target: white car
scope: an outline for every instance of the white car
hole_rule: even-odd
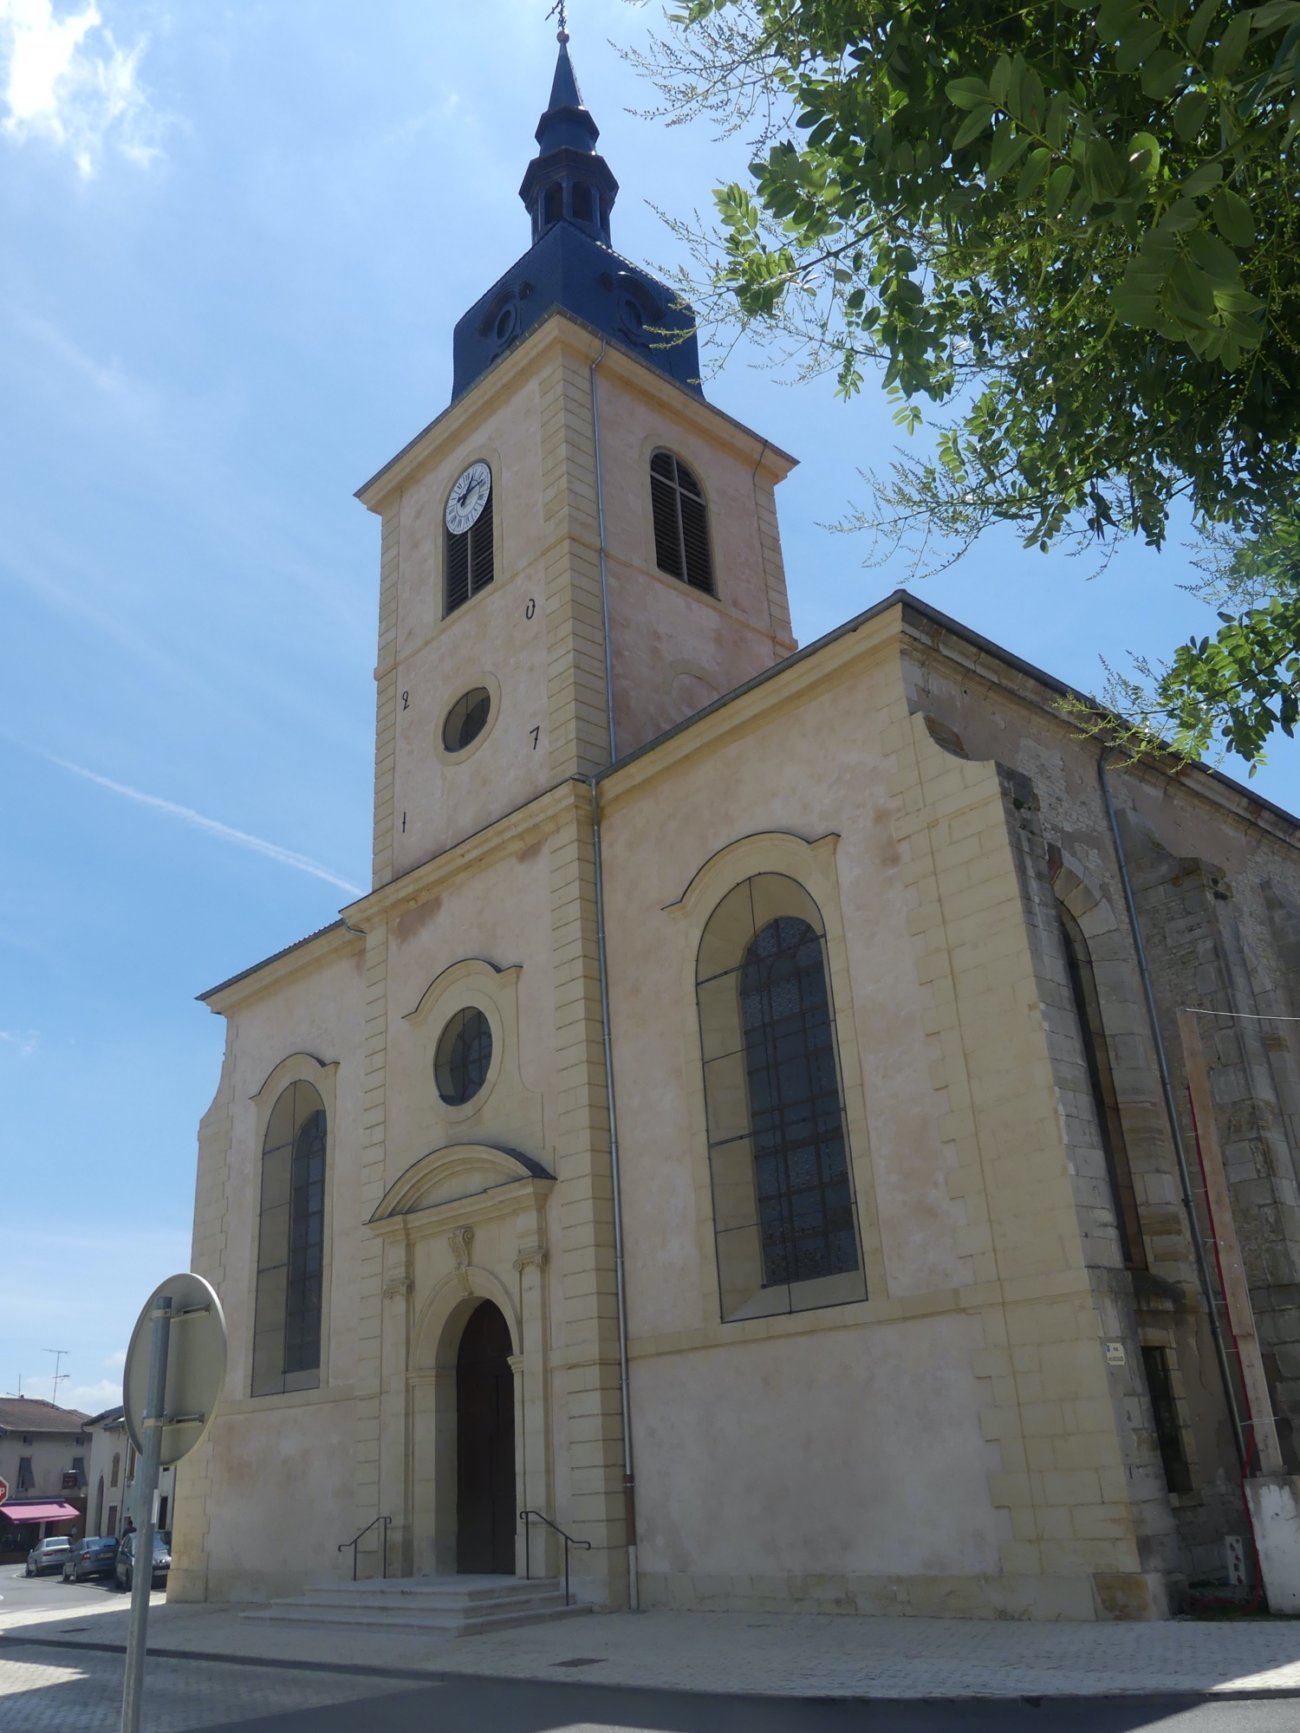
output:
[[[65,1535],[51,1537],[41,1540],[28,1556],[25,1568],[25,1576],[31,1577],[46,1571],[60,1571],[68,1558],[71,1550],[71,1538]]]

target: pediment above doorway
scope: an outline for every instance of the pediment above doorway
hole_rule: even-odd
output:
[[[405,1232],[415,1225],[410,1218],[422,1217],[421,1226],[433,1227],[453,1218],[461,1221],[482,1213],[495,1213],[530,1198],[539,1208],[555,1182],[555,1176],[534,1158],[512,1148],[481,1143],[455,1143],[430,1152],[411,1164],[388,1190],[367,1224],[377,1233]]]

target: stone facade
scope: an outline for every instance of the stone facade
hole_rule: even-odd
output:
[[[171,1593],[182,1598],[260,1597],[347,1571],[354,1534],[362,1574],[477,1571],[465,1537],[486,1523],[500,1564],[555,1571],[560,1543],[536,1512],[588,1545],[571,1559],[580,1594],[598,1604],[1108,1618],[1160,1616],[1191,1581],[1222,1575],[1225,1536],[1245,1532],[1233,1416],[1220,1378],[1199,1244],[1215,1241],[1197,1176],[1177,1013],[1204,1012],[1219,1136],[1286,1467],[1294,1472],[1300,1393],[1296,1045],[1300,891],[1295,821],[1202,767],[1106,766],[1063,709],[1061,687],[901,594],[795,654],[773,498],[792,460],[653,365],[558,309],[532,328],[359,494],[381,520],[373,888],[332,926],[205,995],[229,1027],[221,1080],[200,1132],[193,1262],[221,1293],[232,1335],[226,1396],[179,1484]],[[839,1236],[826,1267],[775,1274],[756,1166],[752,1054],[720,1051],[738,1008],[704,966],[720,908],[748,895],[759,935],[785,922],[814,946],[836,1125],[817,1134]],[[252,1396],[252,1339],[267,1288],[264,1172],[271,1116],[290,1088],[318,1103],[326,1130],[319,1363],[295,1361],[294,1390]],[[660,569],[650,460],[674,452],[702,489],[712,570],[707,589]],[[494,577],[460,606],[444,608],[445,502],[472,463],[490,467]],[[486,1303],[501,1315],[510,1345],[482,1384],[461,1351],[467,1324]],[[469,1017],[486,1045],[468,1095],[439,1081],[446,1040]],[[444,727],[458,698],[486,694],[486,725],[463,747]],[[475,1503],[469,1457],[510,1454],[490,1508]]]

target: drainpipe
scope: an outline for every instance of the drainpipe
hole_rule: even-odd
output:
[[[620,1391],[624,1463],[623,1490],[628,1567],[628,1593],[630,1610],[639,1610],[635,1494],[630,1402],[624,1246],[617,1111],[611,1030],[600,813],[600,790],[596,775],[587,778],[591,793],[600,1006],[610,1145]],[[612,765],[617,755],[608,582],[606,531],[597,372],[608,346],[604,340],[590,370],[590,380],[598,534],[598,558],[604,644],[609,760]]]
[[[1109,824],[1155,1052],[1163,1100],[1177,1162],[1182,1202],[1189,1224],[1200,1288],[1203,1296],[1239,1460],[1244,1468],[1247,1462],[1246,1443],[1222,1329],[1211,1284],[1205,1243],[1194,1203],[1188,1157],[1177,1111],[1164,1041],[1162,1037],[1152,981],[1120,827],[1106,771],[1106,748],[1098,757],[1098,777]]]

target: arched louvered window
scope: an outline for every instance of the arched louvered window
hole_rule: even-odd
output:
[[[1146,1266],[1146,1258],[1132,1174],[1097,986],[1087,940],[1076,918],[1062,902],[1058,906],[1071,991],[1081,1036],[1090,1087],[1124,1261],[1129,1268]]]
[[[253,1356],[252,1392],[253,1396],[316,1387],[320,1381],[327,1125],[321,1097],[312,1085],[299,1081],[287,1086],[272,1109],[263,1146]]]
[[[487,496],[473,524],[457,534],[444,524],[445,616],[450,614],[492,583],[494,576],[494,536],[493,531],[494,501],[489,472],[485,465],[477,466],[489,477]]]
[[[707,506],[702,490],[693,473],[670,452],[659,449],[651,458],[651,498],[657,567],[663,571],[708,594],[715,594],[708,524]]]
[[[705,927],[697,965],[697,992],[703,1048],[710,1168],[723,1318],[748,1317],[863,1299],[865,1288],[821,917],[810,895],[793,880],[774,874],[748,879],[723,899]]]

